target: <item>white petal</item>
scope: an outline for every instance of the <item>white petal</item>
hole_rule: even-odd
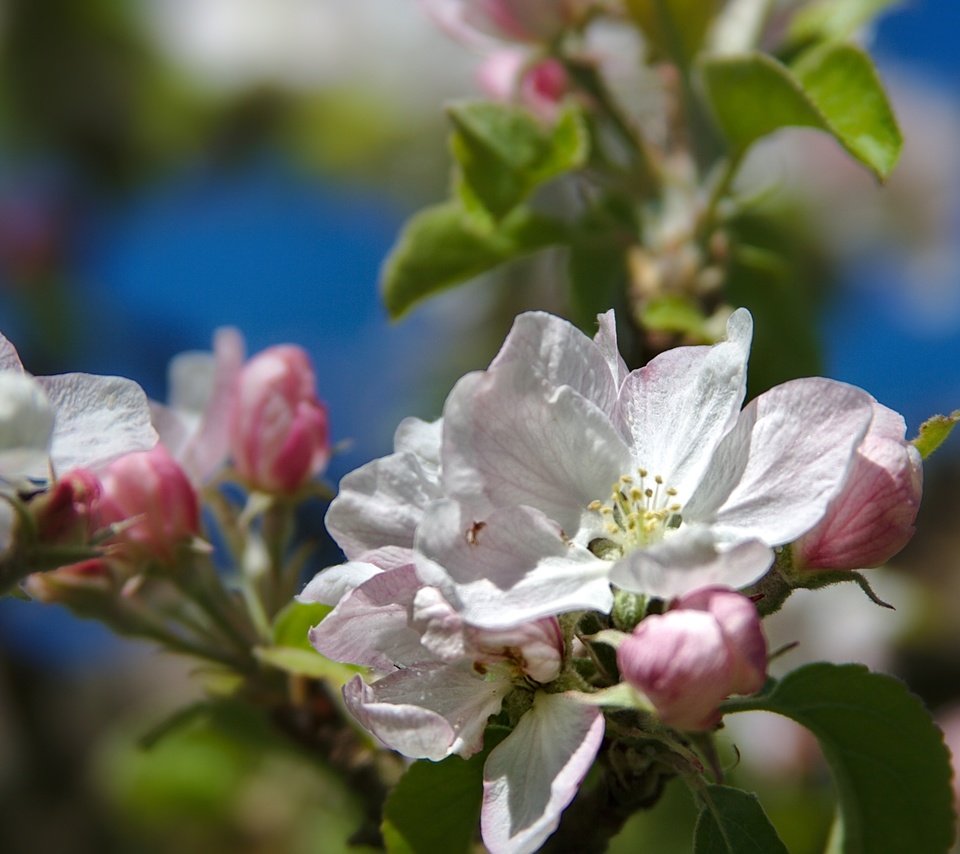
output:
[[[618,390],[630,371],[620,354],[618,346],[615,315],[612,309],[598,316],[598,331],[594,338],[594,343],[601,354],[607,362]]]
[[[455,665],[430,664],[402,669],[367,686],[359,676],[344,687],[344,696],[351,713],[387,746],[411,758],[424,758],[438,761],[454,753],[467,757],[481,749],[487,719],[499,711],[503,698],[513,687],[508,680],[488,681],[473,671],[471,662],[463,662]]]
[[[55,417],[54,408],[40,384],[27,374],[10,370],[0,371],[0,478],[13,484],[24,479],[46,479],[49,475],[49,449],[54,429]]]
[[[610,573],[610,581],[624,589],[668,599],[708,586],[719,585],[736,589],[744,587],[759,579],[771,565],[774,555],[769,546],[758,540],[744,540],[731,545],[719,542],[709,528],[702,526],[683,526],[680,530],[655,545],[632,552],[616,563]]]
[[[494,629],[510,627],[521,622],[581,608],[608,611],[613,600],[606,574],[612,565],[564,538],[557,525],[533,508],[521,506],[499,509],[477,523],[462,505],[446,499],[429,506],[418,532],[416,546],[418,573],[425,583],[439,588],[467,622],[479,627]]]
[[[558,825],[562,812],[575,796],[599,749],[604,734],[604,717],[598,709],[581,703],[571,694],[551,694],[537,693],[533,707],[521,719],[515,730],[491,752],[484,766],[484,792],[481,819],[482,839],[492,854],[526,854],[537,850]]]
[[[326,516],[326,527],[349,559],[356,558],[365,552],[385,546],[412,547],[414,534],[425,506],[441,495],[436,478],[426,471],[415,455],[409,452],[401,452],[372,461],[342,478],[338,496],[331,504]]]
[[[0,371],[12,371],[22,373],[24,369],[15,347],[5,336],[0,335]]]
[[[558,317],[540,312],[528,312],[517,317],[501,349],[489,367],[492,371],[510,363],[520,363],[529,374],[551,389],[564,385],[569,386],[604,411],[611,412],[616,402],[619,379],[616,366],[610,364],[606,353],[572,324]]]
[[[873,417],[872,397],[858,388],[822,378],[794,380],[767,391],[745,408],[737,424],[721,445],[695,496],[684,507],[684,519],[711,521],[720,535],[731,539],[758,538],[774,547],[794,540],[817,524],[844,482],[848,469]]]
[[[429,422],[413,417],[408,417],[401,421],[395,432],[394,439],[394,449],[396,453],[406,451],[415,455],[425,469],[435,475],[440,470],[441,442],[443,423],[442,419]]]
[[[631,432],[636,465],[662,476],[668,485],[677,489],[681,503],[689,497],[702,477],[719,442],[735,423],[745,394],[747,362],[752,334],[752,317],[742,308],[730,316],[727,328],[728,340],[711,347],[681,347],[665,352],[625,379],[620,396],[620,416]]]
[[[316,603],[334,606],[348,593],[382,571],[381,567],[369,562],[351,561],[346,563],[321,570],[308,583],[297,597],[298,601],[305,603]]]
[[[334,660],[369,666],[383,673],[391,672],[397,664],[404,666],[428,660],[432,657],[420,644],[420,633],[410,625],[409,615],[416,592],[421,586],[413,566],[375,574],[341,599],[334,610],[308,633],[310,642],[323,655]]]
[[[203,411],[212,391],[214,378],[215,362],[213,354],[205,351],[188,351],[177,354],[169,363],[167,377],[169,406],[175,409],[200,415]]]
[[[441,660],[450,662],[465,658],[467,654],[467,646],[464,634],[464,623],[458,612],[454,609],[437,588],[429,587],[421,587],[415,595],[412,612],[412,622],[421,633],[420,642],[432,655]]]
[[[52,463],[57,472],[65,472],[72,468],[101,466],[127,453],[148,450],[157,443],[157,434],[151,423],[148,401],[139,384],[124,378],[72,373],[37,378],[57,412],[51,448]]]
[[[613,483],[630,468],[630,453],[607,416],[587,399],[566,386],[551,391],[542,386],[525,363],[511,362],[494,371],[463,377],[448,398],[444,411],[443,482],[447,494],[470,504],[479,512],[495,507],[522,504],[540,509],[573,537],[586,507],[591,501],[608,497]]]

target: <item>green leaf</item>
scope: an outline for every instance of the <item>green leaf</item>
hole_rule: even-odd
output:
[[[720,7],[718,0],[626,0],[627,9],[642,31],[648,43],[654,50],[654,55],[668,56],[682,66],[689,65],[701,46],[710,24]]]
[[[787,850],[764,811],[756,795],[734,788],[718,785],[710,785],[705,788],[709,804],[703,807],[698,818],[694,834],[694,854],[788,854]]]
[[[645,303],[640,314],[641,322],[646,329],[655,331],[686,334],[693,336],[700,340],[708,341],[710,337],[706,327],[707,319],[696,301],[679,294],[668,294],[651,299]]]
[[[888,851],[947,852],[955,833],[950,758],[941,733],[922,704],[901,682],[889,676],[872,673],[862,665],[807,664],[786,676],[763,695],[724,703],[724,712],[766,710],[789,717],[807,728],[817,737],[836,781],[842,825],[837,850],[846,854],[871,854]]]
[[[354,666],[331,661],[312,649],[306,649],[284,646],[272,646],[270,647],[256,647],[253,652],[257,659],[263,663],[291,674],[324,680],[339,686],[351,680],[362,669]]]
[[[784,127],[812,127],[831,134],[848,152],[882,179],[888,176],[896,162],[902,146],[902,138],[882,85],[868,56],[856,47],[843,44],[827,44],[804,54],[792,71],[770,56],[756,52],[742,55],[706,57],[700,64],[706,94],[721,130],[737,155],[741,155],[756,141]]]
[[[566,227],[560,222],[520,207],[498,224],[492,225],[472,217],[456,203],[444,203],[423,210],[409,220],[384,264],[381,280],[383,297],[391,317],[397,318],[422,299],[498,266],[507,261],[566,239]]]
[[[852,37],[875,17],[900,0],[819,0],[800,9],[793,18],[788,29],[788,38],[791,42],[804,43],[819,41],[842,41]]]
[[[297,648],[312,651],[308,636],[309,629],[321,622],[333,608],[330,606],[318,603],[302,603],[294,600],[281,610],[275,618],[273,628],[273,641],[276,646]]]
[[[943,442],[948,438],[956,424],[960,421],[960,410],[956,410],[949,415],[935,415],[928,419],[922,424],[916,437],[911,441],[918,450],[924,460],[940,447]]]
[[[527,111],[512,105],[480,101],[452,105],[448,112],[455,129],[451,139],[451,149],[459,166],[458,192],[466,208],[475,213],[484,213],[498,220],[515,208],[539,186],[553,178],[583,166],[589,154],[589,135],[579,111],[573,108],[564,110],[552,126],[547,127]]]

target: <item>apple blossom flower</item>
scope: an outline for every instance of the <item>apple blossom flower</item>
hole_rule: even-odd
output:
[[[177,548],[193,539],[199,532],[200,515],[198,498],[187,476],[161,444],[148,451],[129,454],[109,464],[101,479],[102,493],[97,504],[97,518],[101,527],[123,522],[112,539],[139,553],[144,553],[165,561],[172,559]]]
[[[417,577],[411,551],[391,546],[365,554],[364,558],[321,572],[305,589],[299,599],[335,605],[334,610],[309,633],[312,645],[325,656],[369,666],[380,676],[370,685],[358,676],[344,688],[344,697],[351,714],[385,744],[408,757],[440,760],[452,754],[468,757],[481,749],[488,717],[499,712],[508,695],[518,694],[525,709],[513,732],[492,751],[485,764],[481,831],[490,852],[533,852],[557,828],[561,812],[574,797],[600,746],[605,726],[601,712],[574,693],[540,691],[561,673],[564,640],[556,619],[549,618],[499,631],[487,631],[467,626],[436,589],[424,586]]]
[[[901,550],[912,537],[922,491],[922,460],[918,451],[905,437],[906,428],[902,416],[873,400],[874,417],[869,430],[860,446],[841,492],[835,497],[821,522],[792,545],[793,564],[799,569],[857,569],[881,565]]]
[[[530,62],[530,58],[521,50],[501,49],[487,56],[478,68],[477,79],[480,87],[487,96],[497,101],[519,103],[547,123],[555,118],[562,100],[569,90],[569,81],[567,73],[562,64],[553,57]]]
[[[234,328],[226,327],[217,330],[214,336],[213,352],[190,351],[179,354],[171,360],[168,370],[169,401],[167,405],[151,402],[152,419],[161,441],[195,484],[200,485],[209,480],[228,459],[230,446],[230,417],[237,391],[237,380],[244,362],[245,345],[241,333]]]
[[[420,578],[439,589],[467,621],[488,629],[582,608],[608,612],[612,602],[611,586],[668,599],[711,584],[741,588],[762,577],[773,561],[773,548],[793,541],[818,523],[845,481],[847,470],[873,418],[873,401],[863,390],[821,378],[795,380],[769,390],[741,411],[752,326],[750,313],[739,309],[728,320],[727,340],[710,347],[681,347],[662,354],[641,369],[629,373],[617,352],[612,312],[604,316],[594,341],[558,318],[533,312],[519,317],[490,369],[465,376],[449,395],[444,410],[439,498],[423,506],[413,538]],[[423,481],[414,467],[398,477],[408,495]],[[380,497],[374,493],[368,519]]]
[[[647,696],[665,724],[684,730],[702,730],[712,728],[720,721],[719,704],[732,694],[752,694],[763,686],[766,676],[767,649],[756,608],[748,598],[729,590],[715,587],[699,590],[680,598],[667,613],[647,616],[617,648],[617,662],[623,679]]]
[[[325,468],[330,455],[326,407],[317,399],[315,377],[308,354],[300,348],[292,345],[282,345],[269,348],[251,359],[240,371],[230,425],[230,441],[234,463],[241,477],[253,488],[263,492],[287,494],[295,492],[313,476]]]
[[[46,377],[33,377],[25,371],[14,346],[0,335],[0,496],[14,496],[19,492],[36,490],[59,472],[81,467],[97,468],[127,452],[148,449],[156,443],[157,435],[151,424],[147,399],[140,386],[128,379],[79,373],[71,373]],[[12,537],[14,524],[13,510],[6,500],[0,500],[0,554],[7,550]]]

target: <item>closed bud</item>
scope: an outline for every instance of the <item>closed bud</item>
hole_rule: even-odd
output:
[[[179,546],[189,541],[199,533],[199,505],[197,496],[187,476],[163,446],[158,445],[150,451],[128,454],[109,464],[102,478],[102,495],[98,505],[98,520],[101,525],[116,524],[117,532],[111,541],[165,561],[171,560]]]
[[[576,25],[582,18],[586,9],[591,4],[586,0],[472,0],[464,3],[463,21],[475,29],[504,40],[524,42],[551,42],[566,28]]]
[[[489,55],[483,62],[477,72],[478,83],[487,96],[497,101],[517,103],[527,108],[545,122],[550,122],[556,117],[559,107],[570,88],[570,82],[566,71],[558,59],[548,58],[530,64],[526,53],[521,50],[504,49]]]
[[[74,469],[59,479],[50,491],[37,497],[29,505],[36,521],[37,537],[41,544],[78,545],[89,543],[97,530],[98,522],[95,511],[102,492],[100,481],[94,473],[86,469]]]
[[[767,650],[758,615],[752,602],[744,596],[724,588],[706,588],[681,597],[672,609],[661,615],[647,616],[618,647],[617,659],[622,678],[649,699],[665,724],[684,730],[706,730],[716,725],[720,718],[718,706],[729,695],[753,693],[761,688],[766,678]]]
[[[32,599],[46,603],[65,604],[71,606],[92,603],[114,594],[114,578],[110,568],[104,559],[94,558],[65,566],[50,571],[33,573],[23,580],[23,589]]]
[[[922,491],[922,462],[918,450],[905,439],[905,423],[900,415],[874,401],[874,419],[855,456],[842,490],[832,502],[820,523],[792,545],[794,566],[799,569],[858,569],[881,565],[901,550],[912,537]]]
[[[317,399],[314,374],[308,355],[301,348],[291,345],[282,345],[267,349],[250,360],[240,373],[236,398],[231,420],[231,450],[236,470],[251,488],[272,494],[292,494],[326,466],[330,453],[326,407]]]

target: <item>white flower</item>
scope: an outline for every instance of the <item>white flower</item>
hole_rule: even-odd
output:
[[[484,768],[484,790],[481,825],[484,842],[492,854],[533,852],[557,828],[561,813],[575,795],[600,746],[605,728],[602,713],[573,692],[549,693],[541,689],[561,673],[564,638],[555,619],[542,620],[495,632],[468,627],[435,588],[425,587],[417,577],[411,551],[392,547],[367,553],[363,558],[319,573],[299,598],[337,606],[310,634],[311,643],[327,657],[369,666],[381,676],[370,685],[358,676],[344,688],[345,703],[356,718],[385,744],[406,756],[437,761],[454,754],[467,757],[481,750],[488,717],[499,712],[506,697],[516,690],[528,704],[514,730],[488,755]]]
[[[741,588],[761,577],[773,561],[773,547],[791,542],[816,525],[840,486],[874,415],[871,397],[857,388],[820,378],[794,380],[766,392],[741,411],[752,328],[750,313],[740,309],[729,318],[727,340],[712,347],[682,347],[664,353],[639,370],[628,372],[618,353],[612,311],[601,317],[599,334],[592,341],[562,319],[539,313],[520,315],[490,369],[464,376],[447,399],[442,425],[414,422],[417,436],[430,436],[415,449],[399,430],[397,452],[348,475],[327,517],[330,530],[351,559],[367,549],[393,544],[415,549],[417,572],[424,582],[438,588],[468,623],[494,629],[581,608],[608,611],[612,603],[611,583],[626,590],[669,598],[712,584]]]
[[[152,426],[146,397],[139,385],[129,379],[73,373],[44,377],[33,377],[25,372],[15,347],[0,334],[0,494],[12,495],[21,490],[33,489],[59,474],[78,467],[97,468],[128,452],[150,449],[158,437]],[[0,500],[0,553],[7,548],[12,527],[12,509],[6,500]]]

